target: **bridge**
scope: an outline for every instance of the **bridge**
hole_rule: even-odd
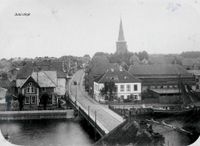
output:
[[[94,100],[85,92],[84,87],[83,81],[84,75],[84,71],[82,70],[80,70],[76,72],[71,79],[68,84],[69,96],[69,100],[83,117],[94,127],[101,136],[103,136],[108,133],[123,122],[124,120],[123,118],[114,112],[109,109],[107,105],[104,105],[100,104]]]

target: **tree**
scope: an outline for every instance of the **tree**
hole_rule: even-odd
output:
[[[17,97],[19,104],[19,110],[22,111],[24,104],[24,102],[25,96],[20,93],[18,95],[18,99]]]
[[[10,111],[11,110],[11,106],[12,96],[9,92],[8,90],[6,93],[5,100],[6,98],[7,107],[7,111]]]
[[[140,61],[144,60],[142,59],[147,59],[148,61],[149,57],[149,56],[147,52],[145,51],[141,51],[143,52],[139,52],[137,55]]]
[[[45,92],[41,97],[40,102],[41,100],[41,104],[43,104],[43,109],[46,110],[47,104],[49,99],[49,95]]]
[[[112,101],[115,95],[117,89],[115,85],[115,83],[112,78],[110,81],[104,83],[104,87],[100,90],[100,94],[103,96],[108,96],[108,100],[111,101]]]

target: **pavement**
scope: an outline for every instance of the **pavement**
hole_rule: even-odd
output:
[[[69,92],[71,96],[70,96],[72,100],[77,102],[81,107],[85,109],[86,113],[88,113],[94,119],[96,112],[96,117],[97,125],[99,122],[99,125],[105,128],[107,132],[110,132],[112,130],[124,121],[124,120],[122,117],[111,110],[109,109],[107,105],[103,105],[97,102],[88,95],[84,90],[83,82],[84,72],[83,70],[79,70],[74,74],[72,78],[69,82]],[[77,83],[77,85],[73,85],[74,81],[78,82]]]

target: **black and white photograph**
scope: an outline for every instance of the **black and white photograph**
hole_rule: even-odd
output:
[[[0,146],[200,146],[200,17],[200,0],[0,0]]]

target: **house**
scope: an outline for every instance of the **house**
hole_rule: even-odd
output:
[[[33,108],[39,106],[40,102],[40,98],[44,93],[48,93],[49,97],[50,97],[49,102],[50,106],[51,105],[57,104],[58,98],[65,96],[66,88],[67,77],[65,72],[63,71],[63,67],[62,62],[46,61],[41,61],[43,62],[29,63],[22,68],[18,73],[16,79],[16,86],[19,92],[21,91],[25,96],[25,105],[31,105]]]
[[[163,97],[163,101],[167,102],[166,98],[170,102],[172,98],[174,102],[179,100],[178,96],[180,95],[180,91],[179,88],[180,82],[185,83],[189,85],[195,90],[195,80],[194,76],[190,73],[188,73],[182,66],[175,64],[177,65],[171,64],[153,64],[149,65],[143,64],[139,64],[141,65],[134,65],[130,66],[129,71],[131,74],[142,81],[142,92],[145,92],[150,90],[156,93],[161,97]],[[173,99],[177,98],[176,99],[176,100]]]
[[[94,81],[94,97],[97,101],[101,101],[105,99],[106,98],[101,96],[101,91],[103,88],[106,82],[113,80],[115,84],[116,90],[116,96],[117,100],[128,100],[126,99],[133,100],[141,100],[141,81],[138,79],[134,77],[128,72],[121,67],[117,68],[111,68],[109,69],[102,75]]]
[[[25,105],[35,107],[39,106],[40,102],[40,97],[45,93],[47,93],[49,95],[49,99],[48,103],[51,104],[56,104],[56,96],[55,91],[56,93],[57,79],[57,75],[56,71],[40,71],[38,72],[34,72],[29,76],[25,79],[17,79],[16,84],[17,89],[18,87],[18,92],[21,92],[25,97]]]

